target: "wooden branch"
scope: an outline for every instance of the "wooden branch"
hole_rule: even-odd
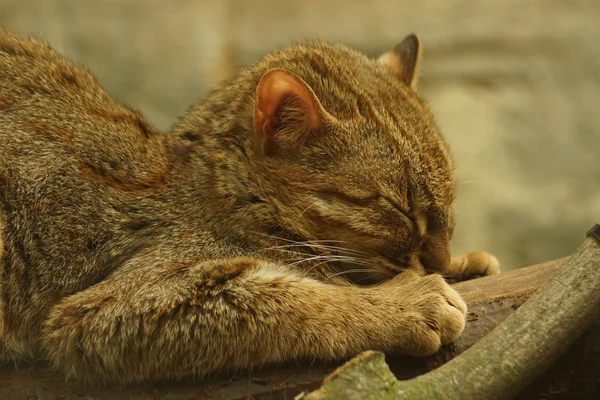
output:
[[[341,367],[328,377],[320,389],[304,397],[305,400],[353,398],[376,399],[387,397],[398,399],[510,399],[518,394],[558,358],[585,330],[600,314],[600,242],[591,236],[562,267],[559,272],[503,323],[462,354],[436,370],[407,381],[398,381],[385,363],[382,353],[366,352]]]
[[[309,365],[305,363],[270,368],[234,376],[221,376],[200,382],[188,382],[173,384],[158,384],[120,388],[91,389],[74,384],[65,383],[60,375],[49,370],[42,364],[34,366],[22,365],[15,369],[11,364],[0,368],[0,399],[80,399],[84,397],[92,399],[192,399],[201,398],[238,399],[271,399],[292,398],[302,392],[309,392],[321,386],[324,377],[331,373],[340,363]],[[524,303],[546,280],[553,276],[566,258],[493,276],[460,283],[454,285],[469,305],[468,324],[465,331],[458,340],[434,356],[426,358],[386,357],[389,367],[398,379],[410,379],[440,366],[467,349],[492,330]],[[526,390],[523,398],[565,399],[600,391],[600,329],[599,319],[584,336],[545,374]]]

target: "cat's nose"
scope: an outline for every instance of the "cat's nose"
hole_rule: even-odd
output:
[[[445,270],[450,265],[451,259],[449,240],[442,238],[427,238],[421,245],[419,260],[425,269],[432,272]]]

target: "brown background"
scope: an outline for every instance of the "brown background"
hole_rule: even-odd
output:
[[[600,220],[600,13],[600,3],[593,0],[545,0],[481,2],[466,0],[397,1],[319,0],[231,0],[227,1],[175,0],[0,0],[0,25],[21,33],[41,34],[61,53],[88,66],[109,92],[146,115],[152,123],[165,132],[191,104],[205,96],[214,84],[232,74],[236,66],[253,62],[266,52],[309,37],[348,44],[374,56],[388,49],[412,31],[420,35],[424,43],[421,92],[431,103],[440,125],[454,151],[459,173],[458,224],[453,248],[458,252],[482,248],[497,254],[506,269],[567,255],[580,243],[586,230]]]

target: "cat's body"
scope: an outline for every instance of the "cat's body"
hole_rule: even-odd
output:
[[[451,341],[463,330],[465,307],[459,296],[437,275],[421,276],[425,267],[446,273],[496,271],[497,260],[482,252],[450,260],[448,246],[452,228],[451,204],[455,193],[451,157],[423,102],[411,88],[418,63],[418,43],[414,37],[376,62],[338,45],[306,44],[273,55],[241,73],[188,113],[168,136],[154,131],[139,114],[117,103],[102,90],[87,71],[64,60],[43,43],[0,31],[0,362],[23,357],[47,357],[68,374],[89,381],[127,382],[188,376],[300,358],[342,358],[367,349],[426,355],[436,350],[440,343]],[[377,286],[356,286],[367,277],[371,280],[392,279]]]

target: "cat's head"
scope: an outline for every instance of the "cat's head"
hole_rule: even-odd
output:
[[[262,183],[276,211],[279,225],[302,238],[348,249],[338,255],[356,256],[356,261],[347,263],[346,268],[375,269],[388,277],[405,268],[425,268],[431,271],[443,269],[450,261],[449,242],[454,226],[452,206],[455,195],[455,181],[451,156],[426,104],[416,94],[417,76],[420,58],[420,41],[412,34],[392,50],[373,60],[346,47],[319,43],[303,44],[268,56],[256,69],[262,72],[256,91],[254,110],[254,133],[258,147],[252,169]]]

